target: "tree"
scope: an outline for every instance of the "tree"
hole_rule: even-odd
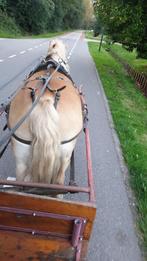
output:
[[[42,33],[40,32],[50,31],[81,28],[84,26],[89,26],[90,21],[92,14],[92,9],[91,0],[81,0],[79,3],[79,0],[21,0],[0,0],[0,9],[3,13],[5,8],[7,14],[12,18],[15,23],[15,20],[17,24],[22,31],[32,33]]]
[[[110,36],[114,42],[119,42],[123,44],[131,52],[135,47],[137,50],[138,56],[143,58],[147,57],[146,33],[147,27],[147,22],[145,14],[145,8],[146,4],[145,0],[113,0],[109,1],[105,0],[97,0],[95,4],[95,10],[102,24],[104,25],[106,33]]]
[[[57,30],[64,29],[73,28],[75,29],[80,27],[81,25],[82,27],[83,21],[84,9],[83,0],[82,0],[80,4],[79,5],[79,0],[53,0],[55,7],[54,15],[52,20],[51,23],[53,30]]]
[[[65,29],[66,28],[72,28],[74,29],[79,28],[83,26],[84,11],[84,7],[83,2],[82,0],[79,6],[79,0],[69,0],[68,3],[65,14],[63,20]]]
[[[54,5],[52,0],[15,0],[15,4],[13,0],[7,0],[7,11],[10,15],[14,17],[16,21],[23,30],[28,32],[39,33],[44,31],[47,27],[48,21],[52,15],[54,10]]]
[[[84,11],[84,15],[83,20],[84,28],[88,28],[87,29],[91,28],[91,26],[94,22],[94,12],[93,5],[91,0],[83,0]]]
[[[6,6],[7,4],[6,0],[0,0],[0,9],[1,11],[5,11],[6,10]]]

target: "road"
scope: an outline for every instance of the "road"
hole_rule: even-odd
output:
[[[118,144],[107,102],[99,77],[96,72],[95,66],[89,53],[87,43],[81,38],[78,43],[71,56],[69,62],[71,74],[77,85],[83,85],[83,89],[89,109],[89,125],[91,141],[92,156],[93,170],[95,185],[97,205],[97,214],[90,243],[87,261],[141,261],[141,255],[135,230],[135,227],[128,197],[128,189],[125,184],[126,183],[125,168],[121,160],[121,155]],[[21,82],[42,56],[46,56],[48,44],[47,39],[23,40],[0,39],[0,76],[1,82],[0,99],[0,103],[4,101],[20,84]],[[86,170],[84,139],[80,136],[76,152],[76,172],[78,183],[82,185],[86,182],[85,174]],[[10,146],[0,162],[0,177],[15,176],[15,166],[13,157]],[[67,46],[69,51],[81,33],[72,33],[61,37]],[[81,195],[75,199],[82,199]],[[3,118],[1,126],[5,123]]]

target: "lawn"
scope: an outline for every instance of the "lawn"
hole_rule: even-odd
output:
[[[89,30],[91,31],[86,30],[88,31],[85,31],[85,37],[88,39],[100,40],[100,36],[98,36],[94,37],[94,35],[93,31]]]
[[[53,32],[47,33],[36,35],[27,34],[17,33],[16,32],[12,33],[7,32],[6,30],[4,31],[1,30],[0,33],[0,37],[3,38],[16,38],[14,39],[20,38],[18,39],[22,38],[20,39],[25,38],[33,39],[44,38],[48,38],[55,37],[61,35],[65,33],[68,33],[66,32]]]
[[[127,164],[129,172],[129,181],[135,193],[136,199],[136,207],[138,214],[137,222],[140,233],[139,234],[144,246],[147,250],[147,100],[140,92],[136,87],[134,83],[124,70],[123,66],[114,59],[109,52],[102,48],[101,52],[98,52],[98,47],[96,43],[89,43],[89,48],[92,56],[94,60],[102,82],[107,97],[117,133],[119,137],[123,153],[124,158]],[[133,63],[134,57],[132,60],[125,54],[127,60]],[[129,53],[133,58],[134,54]],[[119,51],[119,46],[115,48]],[[121,55],[120,51],[118,55]]]
[[[53,32],[49,32],[37,35],[27,35],[22,37],[25,38],[23,37],[28,38],[29,36],[29,39],[33,38],[37,38],[35,39],[40,38],[49,38],[59,36],[63,34],[69,33],[72,32],[71,30],[69,31],[65,31]]]
[[[145,74],[146,76],[147,74],[147,59],[136,59],[137,55],[136,50],[132,51],[134,52],[129,52],[124,48],[120,45],[116,44],[115,44],[111,45],[112,52],[113,51],[120,57],[124,60],[126,60],[133,68],[139,72],[141,72]]]

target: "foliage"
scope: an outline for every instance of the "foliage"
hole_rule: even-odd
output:
[[[83,10],[84,12],[83,0],[79,6],[79,0],[53,0],[53,1],[55,5],[55,10],[54,15],[52,19],[52,27],[54,30],[73,28],[75,29],[80,27],[82,25],[83,19]]]
[[[131,52],[133,48],[137,48],[138,56],[143,58],[147,58],[147,46],[146,41],[147,25],[147,21],[145,11],[146,5],[147,5],[145,0],[133,0],[135,1],[127,0],[113,0],[109,1],[105,0],[97,0],[95,4],[95,10],[96,14],[99,18],[105,28],[106,33],[111,36],[114,42],[120,42]]]
[[[97,16],[95,17],[94,30],[94,35],[95,37],[102,33],[103,28],[102,27],[101,20],[100,22],[99,16]]]
[[[147,104],[146,99],[136,87],[134,83],[130,78],[125,72],[122,65],[115,60],[110,54],[103,49],[101,52],[98,52],[98,47],[96,43],[89,43],[90,51],[93,57],[100,75],[106,95],[108,99],[114,122],[121,144],[123,154],[129,170],[129,179],[136,195],[137,200],[136,204],[138,211],[138,223],[141,231],[141,235],[144,240],[145,248],[147,247],[147,159],[147,136],[146,132],[147,126]]]
[[[93,7],[90,0],[82,0],[79,5],[79,0],[21,0],[0,0],[0,10],[13,19],[16,23],[21,29],[22,31],[37,34],[49,31],[56,31],[68,29],[73,29],[80,28],[84,26],[86,27],[90,26],[91,21],[93,12]]]
[[[53,0],[41,0],[43,1],[35,0],[26,0],[28,1],[22,0],[16,0],[14,5],[14,1],[10,0],[7,0],[7,10],[10,15],[15,17],[16,21],[19,25],[25,31],[36,33],[42,32],[46,29],[48,21],[52,15],[54,10],[54,5],[52,1]]]
[[[19,27],[17,26],[16,25],[14,19],[9,17],[6,13],[2,12],[0,8],[0,37],[6,37],[19,36],[21,35],[21,31]]]
[[[87,29],[91,29],[93,25],[94,21],[95,23],[94,18],[94,12],[93,5],[91,0],[83,0],[84,8],[84,16],[83,20],[84,28]]]
[[[1,11],[5,11],[7,2],[6,1],[8,0],[0,0],[0,9]]]

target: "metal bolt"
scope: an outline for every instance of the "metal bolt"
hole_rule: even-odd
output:
[[[83,222],[85,225],[87,221],[86,220],[85,218]]]
[[[36,213],[33,213],[33,216],[36,216]]]
[[[32,235],[35,235],[35,231],[32,231]]]
[[[75,219],[74,222],[76,224],[80,224],[81,223],[80,219]]]

